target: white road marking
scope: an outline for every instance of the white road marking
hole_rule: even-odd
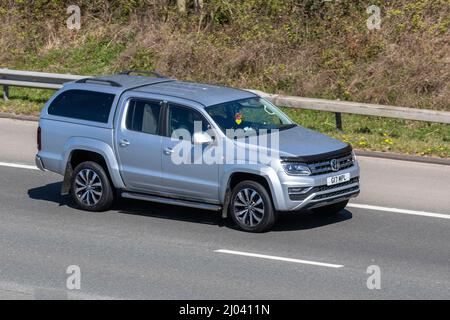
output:
[[[39,170],[36,166],[21,164],[12,163],[0,162],[0,166],[7,167],[19,168],[23,169],[34,170]]]
[[[429,217],[446,219],[450,219],[450,214],[433,213],[429,212],[401,209],[385,207],[377,206],[362,204],[349,203],[346,207],[371,210],[382,211],[394,213],[398,213],[412,215],[424,216]]]
[[[345,267],[342,265],[332,264],[312,261],[296,259],[276,256],[266,255],[246,252],[236,251],[223,249],[219,249],[214,252],[236,255],[246,256],[250,257],[266,259],[282,261],[287,262],[297,263],[304,264],[320,266],[325,267],[336,268],[340,268]]]

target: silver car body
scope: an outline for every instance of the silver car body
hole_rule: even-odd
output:
[[[272,160],[270,165],[261,163],[205,164],[189,164],[175,165],[167,158],[166,149],[172,147],[175,142],[168,137],[129,131],[125,125],[125,117],[130,99],[135,98],[173,103],[194,109],[201,113],[221,139],[228,139],[204,108],[209,106],[245,98],[257,97],[255,93],[225,87],[184,82],[163,78],[118,75],[96,79],[110,81],[115,85],[92,81],[68,83],[49,100],[42,111],[39,124],[42,134],[42,147],[36,157],[36,165],[42,169],[65,175],[72,154],[76,149],[94,152],[102,156],[106,163],[113,185],[125,194],[131,193],[210,204],[212,208],[220,209],[225,202],[230,179],[236,173],[257,175],[263,177],[269,186],[275,209],[279,211],[295,211],[300,209],[318,207],[345,200],[359,195],[359,167],[349,145],[314,131],[299,126],[279,132],[279,157]],[[107,124],[52,115],[48,113],[48,107],[56,97],[64,91],[74,89],[94,91],[115,94],[115,99]],[[308,163],[318,173],[308,176],[295,176],[287,174],[282,166],[282,161],[296,161]],[[327,186],[327,178],[346,173],[350,174],[350,181],[332,186]],[[335,172],[330,169],[330,161],[335,159],[345,164],[344,168]],[[289,194],[289,188],[304,187],[301,194]]]

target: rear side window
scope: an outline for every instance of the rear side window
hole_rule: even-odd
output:
[[[69,90],[60,94],[51,104],[48,109],[48,113],[52,115],[78,119],[104,123],[107,123],[115,95],[113,94],[82,90]]]
[[[145,133],[150,134],[157,135],[159,131],[159,120],[161,108],[160,103],[156,102],[146,101],[133,101],[133,99],[130,103],[127,114],[126,122],[126,126],[128,130],[136,131]]]

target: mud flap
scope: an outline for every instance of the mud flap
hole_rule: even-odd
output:
[[[68,162],[66,168],[63,183],[62,181],[61,192],[60,190],[61,195],[68,195],[70,191],[71,187],[71,181],[73,173],[73,169],[70,163],[71,162]]]
[[[231,191],[228,187],[225,194],[225,196],[224,203],[222,209],[222,218],[224,218],[224,219],[228,217],[228,209],[230,201],[231,195]]]

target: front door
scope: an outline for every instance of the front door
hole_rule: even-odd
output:
[[[164,188],[170,193],[180,197],[190,198],[194,200],[209,202],[217,202],[219,197],[219,189],[218,176],[219,164],[204,164],[201,158],[204,151],[212,146],[208,145],[198,146],[194,146],[191,139],[176,140],[172,139],[172,134],[177,130],[185,133],[192,137],[194,133],[195,122],[200,123],[200,127],[204,131],[208,130],[208,122],[199,112],[191,108],[179,105],[169,103],[166,121],[167,127],[166,136],[162,138],[163,161],[162,159],[163,182]],[[179,155],[173,153],[177,151],[177,145],[184,150],[190,150],[190,154],[189,161],[180,161],[180,159],[173,159]]]

